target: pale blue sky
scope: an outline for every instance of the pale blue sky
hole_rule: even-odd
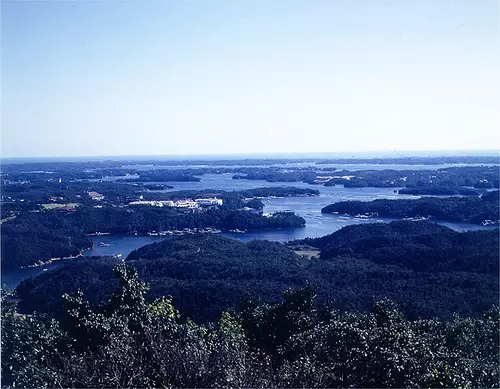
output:
[[[107,1],[2,1],[1,16],[2,91],[1,146],[2,157],[177,154],[364,151],[369,150],[500,149],[498,130],[500,99],[499,67],[498,4],[497,0],[396,0],[210,1]]]

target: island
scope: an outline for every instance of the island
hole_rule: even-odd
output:
[[[324,161],[317,159],[268,159],[220,161],[174,161],[170,160],[142,161],[128,161],[70,162],[7,164],[3,165],[1,175],[2,184],[17,185],[51,182],[57,184],[83,181],[90,182],[106,182],[131,183],[140,185],[158,182],[199,182],[205,174],[232,174],[233,179],[262,180],[269,182],[304,182],[314,185],[343,185],[347,187],[414,187],[430,185],[444,187],[473,187],[481,190],[499,187],[498,157],[463,157],[387,159],[339,159]],[[348,170],[324,165],[323,162],[332,165],[332,163],[354,165],[358,164],[381,165],[388,169],[358,169]],[[408,168],[403,170],[390,169],[391,165],[397,163],[412,165],[429,165],[428,169],[421,170]],[[454,164],[465,163],[474,165],[441,167],[448,164]],[[441,164],[439,168],[432,169],[431,164]]]
[[[402,219],[403,218],[435,219],[443,221],[458,222],[488,225],[498,225],[499,221],[499,191],[493,191],[485,194],[480,197],[446,197],[442,198],[432,197],[427,197],[416,199],[399,199],[395,200],[379,199],[368,202],[358,201],[343,201],[328,205],[321,210],[322,213],[344,214],[353,216],[360,215],[369,217],[374,216]]]
[[[314,196],[320,193],[314,190],[289,187],[261,188],[232,192],[208,190],[141,194],[126,189],[117,196],[108,197],[113,191],[102,190],[104,186],[100,188],[101,192],[74,192],[70,195],[60,193],[62,205],[56,202],[25,209],[28,202],[14,202],[3,216],[1,249],[3,269],[10,269],[40,265],[58,259],[79,256],[83,251],[92,247],[92,242],[88,235],[97,233],[122,234],[163,234],[179,230],[246,231],[277,228],[297,228],[305,226],[305,220],[291,211],[284,211],[264,214],[258,197],[281,196]],[[85,199],[80,203],[68,204],[64,201],[72,199]],[[121,184],[104,184],[116,190],[115,186]],[[36,193],[35,198],[44,196]],[[126,198],[126,202],[117,201]]]

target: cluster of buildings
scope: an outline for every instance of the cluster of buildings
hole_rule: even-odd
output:
[[[338,176],[340,175],[332,176],[321,176],[317,175],[315,179],[310,182],[313,184],[323,184],[333,179],[341,179],[350,180],[355,177],[354,175],[350,175]]]
[[[198,208],[201,206],[212,206],[223,205],[223,200],[216,198],[199,198],[201,199],[190,200],[192,199],[176,200],[161,200],[155,201],[139,200],[130,202],[129,205],[145,205],[161,207],[165,207],[186,208],[191,209]]]
[[[0,178],[0,183],[3,185],[21,185],[30,183],[30,181],[24,180],[11,180],[7,178],[3,177]]]

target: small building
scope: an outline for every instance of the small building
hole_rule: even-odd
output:
[[[205,206],[219,205],[223,205],[223,200],[215,197],[211,198],[204,198],[196,199],[195,202],[200,205]]]
[[[155,202],[153,201],[148,201],[139,200],[135,201],[132,201],[128,204],[131,205],[145,205],[154,206],[155,204]]]
[[[101,194],[97,192],[93,191],[89,191],[88,193],[89,197],[93,200],[100,201],[104,199],[104,195]]]
[[[179,200],[174,203],[174,207],[179,208],[192,208],[190,209],[196,208],[198,207],[198,203],[196,201],[190,200]]]
[[[311,182],[314,184],[323,184],[333,179],[333,176],[316,176],[316,178]]]

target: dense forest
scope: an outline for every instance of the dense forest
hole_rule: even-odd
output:
[[[386,299],[376,300],[368,313],[339,311],[316,303],[314,289],[309,286],[296,290],[286,290],[281,299],[270,305],[248,297],[238,311],[221,313],[217,321],[201,325],[182,317],[176,309],[177,300],[162,296],[148,303],[146,295],[149,286],[140,279],[136,271],[123,263],[114,268],[116,288],[107,302],[91,307],[82,291],[57,297],[64,308],[60,319],[52,320],[40,315],[26,316],[16,314],[15,304],[2,292],[2,308],[2,386],[10,387],[246,387],[496,387],[500,384],[498,358],[500,322],[500,313],[497,306],[486,310],[480,318],[426,319],[408,320],[394,303]],[[147,249],[145,255],[155,257],[154,250]]]
[[[107,177],[126,183],[146,184],[157,181],[161,182],[200,181],[205,174],[233,174],[234,179],[264,180],[270,182],[303,182],[318,184],[317,177],[332,177],[325,185],[344,185],[348,187],[410,187],[431,186],[455,189],[459,187],[474,187],[480,189],[499,188],[498,157],[471,157],[478,161],[482,159],[493,165],[473,166],[460,166],[423,170],[395,170],[391,169],[377,170],[340,170],[333,167],[324,167],[319,160],[307,160],[302,162],[317,163],[307,166],[295,166],[284,160],[271,161],[267,167],[264,160],[260,160],[253,164],[249,161],[239,161],[242,163],[222,163],[220,167],[213,161],[196,165],[182,162],[168,163],[142,161],[138,164],[127,164],[125,160],[120,162],[54,163],[8,164],[2,166],[1,178],[3,183],[14,185],[38,184],[49,182],[58,184],[60,178],[64,184],[79,182],[106,182]],[[341,159],[337,163],[354,165],[360,163],[384,164],[384,159],[369,160]],[[409,165],[418,164],[419,159],[407,159]],[[439,159],[424,159],[431,164],[439,163]],[[388,159],[389,163],[402,163]]]
[[[377,214],[381,217],[399,218],[416,217],[429,217],[443,221],[460,222],[480,224],[488,220],[494,223],[498,223],[499,217],[499,191],[492,191],[480,197],[446,197],[442,198],[428,197],[410,200],[402,199],[395,200],[381,199],[374,200],[370,202],[356,201],[343,201],[332,204],[325,207],[320,211],[323,213],[336,213],[352,215],[362,215]]]
[[[265,217],[260,214],[239,210],[230,210],[223,207],[219,209],[209,209],[201,212],[186,211],[168,207],[137,206],[128,207],[82,208],[65,217],[76,226],[81,226],[86,233],[90,233],[98,231],[119,234],[139,233],[144,234],[148,232],[189,228],[199,228],[212,227],[226,230],[233,229],[249,230],[280,227],[280,228],[301,227],[306,223],[304,219],[292,213],[276,213],[270,217]]]
[[[152,182],[156,181],[161,182],[169,182],[196,181],[200,181],[200,178],[195,176],[190,172],[179,171],[166,169],[159,169],[155,170],[150,170],[137,172],[138,178],[120,178],[119,181],[130,182]]]
[[[258,171],[249,173],[245,175],[237,174],[232,177],[234,179],[263,180],[270,182],[296,182],[305,181],[305,182],[314,180],[316,177],[316,172],[311,169],[308,171],[282,172],[283,171],[263,171],[265,172]]]
[[[252,158],[230,159],[215,159],[211,158],[201,159],[157,158],[148,159],[143,157],[127,159],[126,157],[104,160],[72,161],[49,160],[45,161],[35,160],[22,162],[18,161],[4,161],[3,166],[8,171],[51,171],[94,170],[110,170],[124,168],[131,170],[134,166],[141,165],[161,167],[166,166],[172,167],[183,166],[235,166],[283,165],[301,163],[332,164],[387,164],[420,165],[459,164],[485,164],[500,165],[499,155],[482,156],[472,155],[451,155],[449,156],[404,156],[392,157],[388,156],[360,158],[356,157],[346,157],[326,158],[318,157],[296,158]]]
[[[498,157],[429,157],[384,159],[271,159],[227,161],[122,161],[3,164],[1,175],[1,266],[7,270],[33,265],[57,257],[76,257],[63,266],[23,281],[12,294],[1,289],[2,383],[4,387],[499,387],[498,353],[500,324],[499,297],[499,229],[459,232],[430,222],[414,221],[352,225],[324,237],[284,243],[257,241],[245,243],[211,234],[175,237],[134,250],[124,261],[114,257],[80,257],[81,251],[93,245],[89,233],[102,232],[128,234],[198,227],[245,230],[304,226],[305,220],[291,212],[278,212],[270,217],[262,215],[263,197],[318,196],[318,190],[284,187],[229,191],[214,189],[171,191],[166,182],[203,180],[205,174],[232,174],[232,178],[356,187],[389,187],[402,194],[464,197],[339,202],[326,207],[321,211],[400,218],[424,217],[468,223],[499,222],[499,191],[486,191],[499,186]],[[496,166],[462,166],[431,170],[340,170],[323,164],[363,164],[431,164],[482,163]],[[129,204],[136,200],[173,200],[216,196],[223,199],[223,206],[212,206],[195,210]],[[306,168],[288,162],[316,162]],[[97,192],[105,197],[94,201],[89,192]]]
[[[403,157],[357,158],[344,158],[326,159],[316,162],[318,164],[372,164],[389,165],[393,164],[410,165],[428,165],[451,164],[489,164],[496,165],[500,164],[499,156],[416,156],[412,157],[408,156],[401,156]]]
[[[233,203],[237,200],[242,207],[244,199],[252,197],[263,197],[314,196],[319,195],[319,190],[291,187],[263,187],[237,191],[226,191],[219,189],[185,190],[159,192],[160,188],[156,185],[152,187],[151,184],[129,184],[109,182],[75,182],[59,184],[58,182],[43,182],[41,183],[29,183],[21,185],[6,185],[2,186],[2,215],[6,215],[7,210],[3,208],[10,207],[10,210],[24,211],[28,205],[39,208],[41,204],[50,203],[62,204],[67,203],[75,203],[87,205],[96,205],[95,201],[89,198],[88,191],[95,191],[103,195],[105,199],[99,204],[122,205],[133,200],[137,200],[142,195],[145,200],[161,200],[191,198],[196,198],[216,195]]]
[[[92,240],[86,235],[82,229],[58,213],[52,212],[50,213],[28,213],[21,217],[2,223],[1,250],[1,264],[3,269],[12,269],[29,266],[48,261],[52,258],[58,258],[78,255],[81,251],[92,247]]]
[[[428,317],[451,318],[454,312],[476,318],[498,300],[499,286],[498,254],[499,248],[498,230],[466,232],[460,233],[432,223],[399,221],[386,224],[352,225],[323,238],[294,242],[287,247],[283,244],[264,241],[242,242],[213,235],[204,235],[175,238],[143,247],[131,253],[126,260],[151,287],[148,297],[153,298],[172,294],[181,313],[201,322],[215,319],[224,310],[237,307],[246,295],[259,296],[265,302],[276,302],[283,291],[290,287],[302,287],[308,282],[318,287],[318,298],[321,303],[329,302],[336,309],[368,311],[377,298],[390,297],[409,318]],[[22,312],[29,313],[35,310],[50,314],[61,312],[60,299],[61,291],[74,292],[80,287],[93,304],[109,300],[113,261],[80,260],[22,282],[16,290]],[[321,249],[320,257],[307,258],[298,255],[292,250],[303,243]]]
[[[60,184],[57,182],[35,182],[37,183],[14,184],[2,186],[2,198],[4,203],[15,203],[17,202],[42,204],[47,203],[67,203],[96,204],[88,196],[88,191],[95,191],[105,196],[106,203],[115,204],[119,204],[123,203],[129,198],[133,199],[148,191],[145,186],[140,184],[123,184],[111,182],[64,182]]]
[[[471,189],[465,187],[475,187],[479,189],[499,188],[499,173],[498,166],[465,166],[459,167],[442,168],[435,170],[393,170],[389,169],[379,170],[358,170],[354,171],[344,170],[337,170],[333,168],[298,168],[294,169],[272,168],[245,168],[245,174],[235,174],[232,179],[264,180],[271,182],[293,182],[301,181],[311,184],[322,184],[326,186],[342,185],[347,188],[368,187],[386,187],[420,189],[429,191],[431,187],[436,191],[443,190],[452,191],[462,191],[466,194],[472,195]],[[480,193],[476,190],[475,194]]]
[[[455,271],[490,274],[495,274],[500,271],[498,256],[499,239],[498,230],[482,230],[460,233],[443,226],[428,222],[414,222],[403,221],[399,222],[366,224],[362,226],[355,225],[347,226],[329,235],[319,238],[309,238],[292,243],[297,244],[305,243],[321,250],[321,258],[330,260],[345,255],[356,258],[369,258],[373,263],[395,265],[421,272],[451,272]]]
[[[457,190],[461,187],[475,187],[485,189],[499,187],[499,170],[497,166],[465,166],[463,167],[455,167],[443,168],[435,170],[393,170],[387,169],[383,170],[337,171],[332,174],[334,178],[326,182],[324,186],[339,185],[343,185],[348,188],[351,187],[403,187],[415,189],[426,188],[435,188],[436,191],[440,188],[449,188]]]
[[[218,209],[211,209],[201,212],[183,211],[167,207],[132,206],[128,207],[77,207],[74,211],[68,212],[53,211],[22,214],[2,224],[1,259],[3,268],[9,269],[32,265],[55,258],[77,255],[80,251],[92,247],[92,242],[86,234],[101,232],[117,234],[129,234],[133,233],[144,234],[154,231],[175,230],[186,228],[204,228],[209,227],[227,230],[233,229],[250,230],[272,228],[297,228],[305,225],[305,220],[293,213],[276,213],[269,217],[257,213],[240,210],[233,210],[222,207]]]
[[[215,196],[224,200],[225,206],[234,209],[243,207],[249,198],[282,197],[318,196],[320,193],[318,190],[306,188],[288,187],[259,187],[250,189],[234,191],[226,191],[218,189],[188,190],[174,191],[163,193],[144,193],[144,198],[153,200],[162,199],[169,199],[174,200],[186,198],[195,198]]]
[[[56,192],[64,197],[59,202],[75,200],[82,201],[77,206],[68,210],[62,208],[45,211],[41,205],[28,201],[8,203],[2,206],[2,218],[11,219],[2,223],[1,259],[3,268],[8,269],[34,265],[51,259],[77,255],[83,250],[92,247],[92,242],[85,234],[104,232],[119,234],[145,234],[149,232],[190,228],[204,228],[209,227],[227,230],[233,229],[250,230],[273,228],[295,228],[304,226],[306,220],[292,213],[276,213],[270,217],[266,217],[259,213],[244,211],[245,207],[261,210],[263,205],[256,197],[281,196],[314,196],[319,194],[317,190],[288,187],[267,187],[238,191],[216,191],[212,190],[188,191],[177,191],[162,193],[146,192],[143,197],[149,200],[194,198],[217,195],[225,201],[223,206],[212,209],[195,212],[166,207],[162,208],[149,206],[113,206],[115,199],[119,203],[128,199],[137,199],[136,189],[131,190],[129,185],[106,183],[99,188],[109,198],[100,202],[97,208],[95,201],[79,195],[74,190],[71,195]],[[46,188],[36,193],[35,198],[41,198],[52,192]],[[33,239],[23,239],[28,235]]]

